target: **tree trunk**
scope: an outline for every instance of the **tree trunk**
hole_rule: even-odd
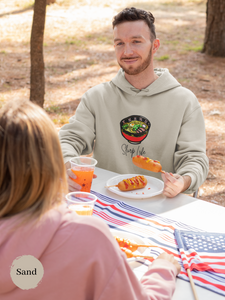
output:
[[[204,45],[202,52],[212,56],[225,57],[225,0],[208,0],[207,2],[206,19],[206,27]]]
[[[35,103],[42,107],[44,103],[45,85],[44,69],[43,48],[44,26],[45,26],[46,4],[46,0],[35,0],[34,9],[32,29],[31,36],[31,83],[30,96],[30,100]]]
[[[49,5],[52,4],[56,2],[56,0],[47,0],[47,3],[45,4]]]

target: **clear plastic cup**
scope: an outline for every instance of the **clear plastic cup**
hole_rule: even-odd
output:
[[[73,180],[81,186],[81,191],[86,192],[90,192],[91,188],[92,182],[95,166],[97,164],[97,160],[93,159],[95,158],[87,157],[76,157],[70,160],[71,166],[71,171],[78,177],[75,179],[71,179]]]
[[[90,193],[84,192],[73,192],[66,195],[66,197],[67,205],[69,209],[74,211],[79,215],[92,215],[93,213],[94,205],[97,199],[98,198],[94,195]]]

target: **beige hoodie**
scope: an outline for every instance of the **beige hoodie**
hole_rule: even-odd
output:
[[[143,155],[159,161],[164,171],[191,176],[192,182],[186,193],[194,192],[205,180],[208,172],[208,160],[206,156],[206,143],[204,119],[199,102],[193,93],[180,85],[167,69],[154,69],[159,78],[146,88],[141,90],[135,89],[125,78],[124,73],[121,69],[112,81],[95,86],[84,94],[75,114],[66,125],[61,128],[59,135],[63,154],[65,162],[78,155],[91,153],[95,142],[94,155],[98,162],[98,167],[122,174],[140,174],[153,176],[161,179],[161,175],[141,169],[132,164],[132,157],[136,155]]]
[[[70,211],[63,205],[57,209],[53,209],[46,214],[38,224],[29,222],[19,227],[17,222],[21,222],[20,215],[0,220],[0,264],[1,268],[0,277],[0,300],[7,300],[119,300],[170,300],[175,289],[176,267],[168,261],[160,259],[155,260],[150,269],[143,277],[140,284],[127,262],[125,256],[112,236],[106,224],[95,217],[81,217]],[[40,284],[35,289],[23,290],[15,286],[10,276],[10,267],[16,258],[24,255],[31,255],[39,259],[44,268],[44,275]]]

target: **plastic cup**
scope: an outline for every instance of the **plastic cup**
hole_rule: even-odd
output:
[[[66,197],[67,205],[69,209],[74,211],[79,215],[92,215],[93,213],[94,205],[97,199],[98,198],[94,195],[90,193],[84,192],[73,192],[66,195]]]
[[[77,178],[73,180],[81,186],[81,191],[86,192],[90,192],[95,166],[97,164],[97,160],[94,159],[90,157],[76,157],[70,160],[71,165],[71,169],[73,173],[77,176]]]

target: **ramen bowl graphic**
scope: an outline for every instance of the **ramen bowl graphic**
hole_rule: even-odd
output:
[[[121,120],[120,125],[121,133],[123,136],[129,143],[134,144],[139,144],[147,137],[151,124],[147,118],[137,115],[132,115]]]

